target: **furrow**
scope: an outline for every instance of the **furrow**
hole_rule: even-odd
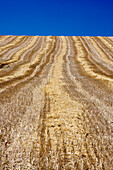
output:
[[[4,64],[4,66],[2,70],[1,68],[0,77],[6,76],[4,75],[7,75],[5,74],[10,75],[10,73],[12,74],[15,70],[16,69],[21,65],[25,65],[23,64],[27,63],[31,62],[29,61],[33,59],[31,57],[34,53],[34,51],[37,51],[35,50],[40,48],[41,38],[38,38],[38,41],[37,39],[36,44],[32,44],[34,45],[29,49],[25,49],[27,50],[23,52],[20,57],[19,56],[17,61],[17,57],[14,62],[14,57],[17,53],[18,55],[20,50],[21,51],[23,48],[23,46],[21,46],[21,48],[16,52],[11,54],[10,59],[4,62],[1,63]],[[25,47],[29,46],[29,41],[28,41],[24,48],[27,48]],[[32,42],[31,40],[30,42]]]
[[[78,42],[80,45],[81,50],[82,48],[82,52],[84,50],[81,55],[80,54],[78,59],[80,63],[81,62],[82,67],[86,73],[97,79],[104,80],[107,82],[108,81],[111,86],[112,84],[112,80],[113,82],[112,77],[113,75],[111,70],[108,69],[108,67],[106,67],[106,63],[103,62],[103,63],[100,62],[98,58],[98,54],[96,54],[98,52],[94,51],[97,52],[95,53],[89,49],[85,41],[82,41],[84,40],[80,38],[80,41]],[[83,44],[81,47],[81,42]],[[84,66],[87,65],[87,67]],[[77,38],[78,40],[78,37]]]
[[[21,39],[25,38],[22,36],[17,36],[7,44],[2,46],[1,48],[0,46],[0,52],[4,51],[7,47],[8,48],[12,47],[21,41]]]
[[[79,83],[75,81],[74,82],[78,83],[74,85],[72,81],[71,78],[72,80],[71,72],[70,75],[64,77],[70,77],[71,79],[68,81],[70,85],[71,83],[71,81],[73,85],[69,86],[69,85],[64,87],[67,89],[68,89],[68,93],[71,94],[72,94],[72,98],[76,99],[74,100],[81,100],[79,101],[83,102],[83,107],[84,109],[82,115],[81,112],[79,117],[80,117],[84,120],[83,127],[85,133],[86,131],[86,135],[91,137],[90,140],[86,141],[88,142],[86,144],[84,140],[86,137],[85,135],[82,136],[82,140],[84,141],[82,146],[81,147],[85,149],[87,151],[84,157],[87,156],[89,157],[89,162],[87,162],[88,160],[88,159],[85,161],[88,166],[89,163],[93,165],[95,166],[90,168],[98,167],[100,163],[101,160],[104,165],[104,161],[99,158],[105,157],[103,159],[107,160],[108,159],[108,161],[106,167],[109,165],[110,166],[112,165],[108,164],[110,160],[111,155],[111,151],[109,150],[108,154],[106,149],[106,152],[102,146],[103,146],[103,140],[104,142],[104,146],[108,146],[108,142],[110,147],[111,145],[111,143],[109,143],[111,139],[108,136],[108,133],[111,137],[111,131],[109,128],[105,130],[105,126],[106,128],[111,125],[106,124],[105,120],[100,123],[100,122],[97,121],[101,121],[102,115],[99,116],[98,108],[96,112],[92,111],[97,109],[96,108],[90,99],[87,94],[85,95],[84,88],[79,91],[80,87],[80,83]],[[99,147],[101,146],[104,153],[104,154],[105,155],[100,155],[100,152],[98,152],[97,151],[97,155],[95,155],[95,152],[91,145],[88,144],[91,142],[91,141],[95,143],[95,141],[98,141],[98,144],[96,147],[98,151]],[[97,127],[99,128],[97,132],[98,132],[98,135],[101,135],[100,139],[102,139],[102,140],[98,140],[97,135],[94,131],[94,128],[96,131]],[[87,112],[86,106],[88,107],[88,105],[93,107],[92,108],[91,107],[89,112],[89,110],[89,108]],[[90,100],[89,105],[87,100],[86,102],[86,96],[88,97],[88,100]],[[102,136],[104,135],[105,137],[107,134],[107,138],[106,141],[104,140],[106,139]],[[83,100],[83,98],[81,94],[84,94],[85,96],[84,98],[85,100]],[[97,166],[95,163],[96,159],[98,160],[97,162]],[[68,69],[67,71],[68,75],[70,71]],[[70,64],[70,68],[72,68],[71,63]],[[76,75],[77,73],[78,72],[73,73]],[[106,159],[106,155],[109,158]],[[98,112],[98,117],[96,116],[97,114]],[[87,129],[85,128],[86,126],[87,124]],[[86,80],[84,79],[83,79],[84,82]],[[95,122],[93,121],[94,119],[95,121]],[[94,141],[92,139],[93,137]],[[91,153],[88,152],[91,151]],[[82,79],[80,79],[81,80],[82,82]],[[77,87],[75,86],[78,85]],[[71,88],[74,87],[76,88]],[[89,127],[90,124],[90,129]],[[78,68],[80,68],[79,66]],[[95,109],[93,109],[94,107]],[[105,132],[106,130],[106,134]],[[72,54],[71,55],[72,57]],[[66,70],[65,71],[66,73]],[[103,124],[104,123],[104,126]]]
[[[109,62],[113,60],[113,51],[110,51],[110,48],[107,47],[105,43],[104,44],[102,40],[101,42],[101,38],[100,40],[97,36],[96,38],[91,38],[88,40],[93,40],[93,43],[95,41],[97,45],[96,51],[97,50],[99,53],[100,51],[101,56],[104,56],[106,62],[111,63],[109,64],[113,64],[112,62]]]
[[[110,51],[113,52],[113,43],[110,38],[106,37],[105,38],[101,37],[97,37],[100,39],[101,39],[101,40],[107,47],[107,49],[108,47]]]
[[[17,60],[19,60],[20,57],[19,54],[22,55],[22,53],[23,51],[27,50],[27,46],[29,48],[32,47],[32,44],[34,39],[33,36],[30,41],[28,41],[28,44],[25,47],[16,52],[14,55],[12,54],[11,57],[9,56],[11,59],[9,59],[10,61],[7,61],[7,63],[6,63],[6,61],[2,62],[4,65],[5,63],[8,64],[8,63],[17,61]],[[12,50],[14,46],[12,46]],[[36,40],[36,37],[35,37]],[[20,42],[22,42],[20,41]],[[28,39],[29,40],[29,39]]]
[[[12,42],[16,39],[16,36],[10,36],[9,38],[4,41],[3,39],[3,44],[1,41],[0,45],[0,48],[3,46]]]
[[[5,42],[7,42],[10,37],[13,37],[11,36],[1,36],[0,42],[0,46],[2,46],[2,43],[4,46]]]
[[[31,38],[32,37],[22,37],[24,38],[20,39],[20,42],[19,42],[15,45],[11,47],[7,48],[0,53],[0,57],[1,55],[0,59],[1,63],[4,62],[8,61],[9,60],[10,60],[14,53],[18,51],[20,48],[21,50],[21,46],[23,49],[24,46],[28,44]]]
[[[90,56],[92,57],[89,57],[91,61],[91,58],[93,62],[96,63],[97,66],[103,73],[106,69],[106,73],[111,73],[109,74],[113,75],[112,71],[113,69],[112,65],[112,61],[108,60],[108,59],[104,53],[103,54],[99,47],[97,46],[93,43],[93,45],[91,44],[90,43],[88,40],[89,39],[83,38],[81,36],[83,44],[89,52],[90,53],[92,54]]]
[[[30,63],[26,63],[26,65],[19,66],[21,67],[21,71],[20,73],[19,71],[19,76],[16,71],[15,73],[16,77],[12,78],[11,76],[12,79],[8,81],[6,81],[2,84],[1,82],[1,89],[4,89],[4,87],[8,87],[8,84],[12,85],[11,84],[13,85],[11,86],[21,83],[21,85],[23,81],[23,84],[26,80],[27,81],[33,77],[38,74],[40,74],[41,71],[45,65],[49,60],[49,57],[47,56],[52,56],[49,54],[54,51],[55,45],[54,46],[55,42],[53,40],[48,37],[47,40],[47,44],[39,53],[37,52],[39,54],[36,54],[34,60],[33,59]],[[19,70],[20,71],[20,69],[20,67],[17,71]],[[51,47],[51,43],[52,41],[52,45]],[[23,72],[22,70],[23,68]],[[40,63],[42,64],[39,64]]]
[[[48,102],[48,98],[45,94],[43,88],[45,84],[46,84],[48,80],[47,79],[52,75],[52,71],[50,68],[52,67],[54,60],[54,56],[56,56],[57,55],[52,52],[58,52],[58,47],[56,43],[55,42],[51,45],[53,46],[53,51],[48,50],[48,54],[50,57],[48,56],[48,59],[45,64],[45,67],[43,67],[43,71],[46,73],[46,77],[42,75],[41,82],[40,80],[37,76],[29,82],[23,86],[22,87],[20,91],[20,87],[13,87],[15,88],[9,90],[9,94],[13,92],[13,95],[15,91],[16,96],[8,97],[11,103],[15,97],[17,98],[15,105],[14,110],[9,109],[9,111],[5,113],[8,113],[4,115],[9,117],[10,121],[15,117],[15,121],[12,121],[12,128],[9,123],[8,125],[7,123],[6,129],[6,133],[7,133],[7,129],[11,127],[11,130],[12,134],[10,134],[7,138],[8,144],[5,151],[3,149],[4,155],[4,156],[8,154],[8,155],[7,159],[6,156],[3,164],[2,163],[2,168],[6,167],[9,168],[27,168],[32,165],[33,168],[38,168],[38,165],[39,155],[41,156],[42,154],[42,160],[41,158],[39,159],[43,161],[44,157],[45,157],[44,153],[41,153],[40,146],[45,148],[44,141],[42,140],[44,135],[43,133],[46,131],[44,127],[46,124],[44,117],[44,113],[47,112],[46,106]],[[19,136],[17,135],[21,134],[21,136],[24,136],[25,142],[20,141]],[[15,135],[15,133],[18,133],[15,137],[14,141],[11,135]],[[10,152],[10,156],[8,153],[11,147],[14,151]],[[18,114],[18,120],[15,114],[15,110],[18,110],[16,114]],[[6,161],[7,161],[8,158],[11,162],[7,165]],[[27,97],[28,93],[30,94],[30,98]],[[15,126],[16,124],[16,126],[13,132],[13,126]],[[51,38],[54,39],[49,41],[52,41],[56,39],[57,38]],[[19,94],[17,93],[17,89],[19,90]],[[34,95],[38,94],[38,98]],[[29,131],[30,129],[30,134],[33,133],[31,134],[33,135],[29,135]],[[41,132],[42,136],[39,136]],[[29,89],[28,92],[25,90]],[[29,118],[31,121],[29,123]],[[5,123],[4,121],[3,125],[3,127]],[[30,83],[33,82],[33,85]],[[47,66],[49,63],[49,67]],[[49,76],[47,75],[50,74]],[[17,109],[20,108],[19,110]],[[27,145],[27,150],[26,148]]]
[[[35,52],[34,54],[35,48],[39,48],[39,52],[40,51],[40,49],[41,51],[40,46],[37,45],[38,41],[36,40],[35,39],[36,46],[34,46],[34,43],[32,49],[28,49],[23,56],[23,58],[21,55],[21,60],[18,60],[16,63],[12,64],[11,70],[9,70],[9,72],[7,76],[3,77],[2,76],[0,80],[5,80],[3,81],[5,85],[6,83],[7,85],[7,81],[10,85],[10,82],[13,82],[15,80],[19,80],[27,76],[29,76],[30,70],[34,70],[29,68],[32,66],[32,63],[39,60],[39,56],[38,58],[35,54]],[[34,59],[33,61],[31,56],[32,56],[34,55],[36,56],[35,59],[35,61]],[[40,52],[39,53],[38,55],[40,56]],[[3,83],[1,86],[2,88]],[[38,54],[38,51],[36,51],[37,52]],[[29,62],[32,61],[31,63]],[[25,58],[26,56],[26,60]],[[9,81],[8,79],[9,77]],[[34,49],[34,51],[33,50]]]

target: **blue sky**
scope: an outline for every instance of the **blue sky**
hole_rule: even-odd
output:
[[[87,36],[85,35],[94,36],[99,36],[97,35],[106,36],[113,36],[113,0],[0,0],[0,35],[66,35],[70,36],[72,35]]]

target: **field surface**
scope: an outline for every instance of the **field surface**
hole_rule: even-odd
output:
[[[113,116],[113,37],[79,37],[75,36],[71,37],[58,36],[60,37],[50,36],[0,36],[0,170],[65,170],[113,170],[113,142],[112,134]]]

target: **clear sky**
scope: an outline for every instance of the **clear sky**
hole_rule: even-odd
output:
[[[106,36],[113,36],[113,0],[0,0],[0,35],[64,35],[87,36],[85,35],[94,36],[99,36],[97,35]]]

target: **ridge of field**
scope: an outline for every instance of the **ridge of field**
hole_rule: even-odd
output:
[[[0,36],[0,169],[15,169],[13,170],[22,169],[30,170],[45,169],[53,169],[58,170],[63,169],[90,170],[112,170],[113,168],[113,140],[112,136],[113,128],[113,37],[67,36],[9,36]]]

